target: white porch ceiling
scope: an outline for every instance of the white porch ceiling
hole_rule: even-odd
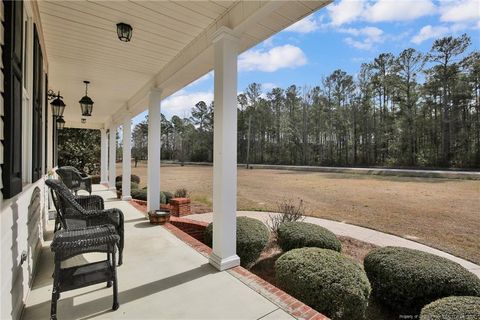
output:
[[[110,122],[121,122],[122,113],[128,112],[134,115],[146,109],[145,95],[151,87],[162,86],[166,97],[213,69],[213,52],[211,48],[211,35],[222,25],[232,28],[241,40],[241,51],[246,50],[330,2],[326,0],[316,1],[91,1],[38,1],[49,67],[49,88],[61,91],[67,105],[64,115],[67,126],[99,128]],[[80,123],[81,115],[78,101],[84,94],[83,80],[90,80],[89,95],[95,102],[92,117],[88,117],[86,126]],[[119,41],[116,34],[116,25],[120,21],[133,26],[132,42],[127,43]]]

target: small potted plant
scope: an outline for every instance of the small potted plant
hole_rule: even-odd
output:
[[[170,221],[170,213],[166,211],[158,210],[153,210],[149,212],[148,211],[148,215],[150,223],[153,224],[162,225]]]

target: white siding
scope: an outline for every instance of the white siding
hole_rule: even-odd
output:
[[[0,275],[1,282],[0,301],[0,319],[20,319],[23,306],[30,289],[29,284],[34,276],[36,261],[39,255],[41,245],[44,241],[43,237],[44,221],[40,218],[45,215],[45,193],[44,180],[40,179],[35,183],[24,186],[23,191],[10,199],[4,200],[0,191]],[[4,116],[3,83],[4,78],[2,61],[0,58],[0,116]],[[3,164],[4,157],[3,148],[4,132],[3,118],[0,118],[0,164]],[[33,193],[40,193],[40,205],[31,203]],[[4,45],[4,34],[3,23],[0,23],[0,45]],[[4,12],[3,1],[0,1],[0,22],[4,21]],[[21,257],[23,251],[27,254],[27,260],[21,264]],[[0,56],[4,47],[0,47]],[[2,181],[0,177],[0,190],[2,186]]]

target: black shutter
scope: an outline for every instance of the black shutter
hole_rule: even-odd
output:
[[[49,106],[47,93],[48,91],[48,74],[45,73],[45,84],[44,88],[45,96],[45,102],[44,100],[45,106],[45,123],[44,142],[45,156],[44,169],[44,173],[47,173],[48,163],[48,157],[47,153],[48,147],[48,112]]]
[[[4,33],[5,43],[2,52],[2,57],[4,69],[4,91],[3,95],[4,103],[4,115],[3,119],[4,123],[4,161],[2,169],[3,190],[2,191],[4,198],[10,198],[22,191],[22,93],[22,84],[23,30],[23,1],[4,1]]]
[[[43,58],[37,31],[36,24],[34,30],[34,36],[33,51],[34,55],[33,60],[33,99],[32,122],[32,182],[38,181],[42,175],[42,159],[43,141],[42,118],[42,101],[43,83],[42,79],[43,75]]]

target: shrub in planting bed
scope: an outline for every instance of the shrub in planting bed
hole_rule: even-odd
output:
[[[329,249],[340,252],[341,250],[341,243],[332,232],[318,225],[310,223],[296,221],[294,222],[286,222],[279,225],[277,232],[278,243],[284,252],[292,249],[306,247],[317,247],[327,249]]]
[[[141,183],[140,182],[140,177],[136,175],[132,174],[131,177],[131,182],[133,182],[137,184]],[[115,181],[117,182],[122,181],[122,175],[120,175],[116,177]]]
[[[381,303],[402,314],[418,314],[424,305],[441,298],[451,296],[480,296],[480,279],[475,275],[457,263],[442,257],[413,249],[394,247],[384,247],[372,250],[366,257],[364,261],[364,266],[372,287],[374,297]]]
[[[147,189],[133,189],[132,187],[131,194],[132,198],[135,199],[140,200],[147,201]],[[171,198],[171,193],[162,191],[161,193],[160,191],[160,203],[163,204],[167,204],[167,198],[169,199]],[[170,195],[170,198],[167,197],[169,197]]]
[[[371,290],[367,276],[359,264],[333,250],[309,247],[290,250],[281,256],[275,263],[276,278],[278,285],[288,293],[320,312],[333,319],[350,320],[364,319]]]
[[[237,217],[236,247],[237,255],[240,257],[242,266],[248,266],[257,260],[263,250],[266,246],[268,242],[270,234],[268,228],[260,221],[256,219],[247,217]],[[211,247],[212,245],[213,223],[210,223],[205,230],[204,239],[205,243]]]
[[[420,313],[420,320],[435,320],[458,319],[462,319],[467,320],[472,319],[480,319],[480,297],[464,296],[452,296],[437,300],[425,306]]]
[[[139,189],[139,185],[137,183],[133,182],[131,182],[131,189],[132,191],[136,189]],[[118,181],[117,183],[116,181],[116,189],[118,190],[122,190],[122,181]]]

